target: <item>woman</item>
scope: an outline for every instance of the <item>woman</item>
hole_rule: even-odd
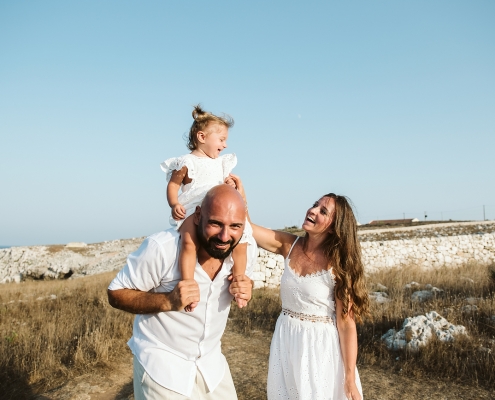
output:
[[[356,324],[368,311],[369,303],[365,286],[360,246],[357,237],[356,219],[346,198],[332,193],[322,197],[309,208],[302,227],[307,234],[301,238],[285,232],[275,231],[253,224],[253,235],[259,246],[267,250],[285,256],[285,267],[281,280],[280,293],[282,300],[282,312],[278,319],[271,343],[267,391],[269,400],[281,399],[318,400],[362,399],[362,390],[356,366],[357,350],[357,337]],[[241,181],[235,176],[235,182],[241,194],[245,197]]]

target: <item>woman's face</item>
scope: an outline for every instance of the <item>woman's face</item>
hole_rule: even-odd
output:
[[[333,221],[334,216],[335,212],[335,199],[328,197],[321,197],[318,201],[314,203],[312,207],[308,209],[302,228],[307,232],[312,233],[330,233],[331,229],[330,228]]]

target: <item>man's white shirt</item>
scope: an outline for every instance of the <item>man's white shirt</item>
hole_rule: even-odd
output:
[[[233,265],[232,255],[224,261],[221,269],[212,281],[200,265],[196,262],[195,279],[200,289],[200,302],[193,312],[174,311],[152,314],[136,315],[133,328],[133,335],[127,344],[152,379],[166,388],[187,396],[192,392],[197,368],[201,372],[210,391],[214,390],[224,376],[226,360],[221,351],[221,340],[227,321],[231,302],[233,298],[228,289],[231,283],[228,279]],[[150,235],[142,244],[137,251],[129,255],[126,264],[109,286],[109,290],[132,289],[148,292],[171,292],[182,278],[178,264],[179,233],[173,229]],[[248,260],[246,268],[246,275],[251,276],[258,251],[254,239],[248,246]]]

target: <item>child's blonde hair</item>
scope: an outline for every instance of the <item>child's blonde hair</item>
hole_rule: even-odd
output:
[[[198,144],[197,133],[200,131],[204,131],[207,126],[210,122],[218,123],[224,125],[228,128],[231,128],[234,124],[234,120],[229,116],[225,114],[221,117],[215,115],[202,109],[200,103],[194,107],[192,114],[194,121],[190,129],[189,134],[187,146],[191,151],[198,149]]]

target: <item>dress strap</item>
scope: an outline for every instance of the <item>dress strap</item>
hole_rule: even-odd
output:
[[[300,237],[298,235],[297,237],[293,243],[287,255],[287,258],[290,258],[290,255],[294,246]]]

